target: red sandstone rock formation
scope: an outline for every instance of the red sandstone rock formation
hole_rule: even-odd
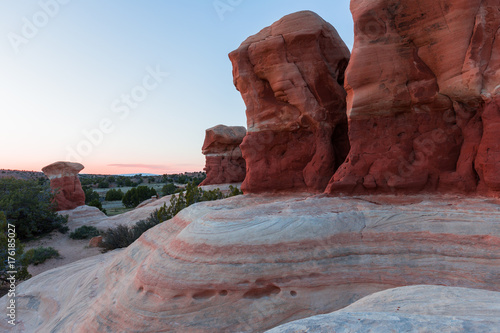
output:
[[[58,211],[74,209],[79,206],[85,205],[85,195],[78,177],[78,173],[84,168],[83,164],[67,162],[56,162],[43,168],[42,170],[49,179],[51,188],[56,192],[55,200],[57,203]]]
[[[204,143],[202,148],[202,152],[206,157],[206,165],[205,169],[207,176],[205,180],[200,185],[226,184],[231,183],[239,183],[243,181],[245,177],[245,171],[246,165],[239,146],[246,134],[246,128],[239,126],[230,127],[222,125],[217,126],[207,129]]]
[[[103,243],[103,237],[101,236],[94,236],[96,237],[92,237],[89,242],[88,247],[102,247]]]
[[[355,39],[353,51],[346,75],[346,86],[351,150],[346,161],[337,171],[327,188],[327,192],[351,191],[358,192],[399,190],[405,191],[434,190],[469,192],[477,190],[483,193],[500,190],[500,28],[500,3],[496,0],[434,0],[412,1],[388,0],[352,0],[351,7],[355,24]]]
[[[307,11],[288,15],[243,42],[240,47],[229,55],[233,65],[234,84],[241,94],[247,107],[248,132],[241,146],[247,166],[246,178],[242,185],[244,193],[287,190],[292,191],[323,191],[335,170],[344,160],[349,148],[346,131],[345,98],[346,94],[343,88],[344,72],[349,59],[349,51],[334,28],[314,13]]]

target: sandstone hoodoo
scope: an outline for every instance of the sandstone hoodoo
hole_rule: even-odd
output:
[[[73,209],[79,206],[85,205],[85,194],[83,190],[77,174],[85,167],[82,164],[69,162],[56,162],[43,168],[42,170],[49,179],[51,188],[56,192],[55,199],[59,211]]]
[[[233,126],[217,125],[217,126],[207,129],[204,143],[202,148],[202,152],[206,157],[206,164],[205,169],[207,176],[205,180],[199,185],[227,184],[230,183],[239,183],[243,181],[245,177],[245,171],[246,165],[241,152],[240,146],[246,134],[246,129],[241,126]]]
[[[245,193],[271,191],[323,191],[335,170],[344,160],[349,150],[345,99],[346,95],[343,85],[345,69],[351,54],[335,29],[316,14],[308,11],[303,11],[286,16],[243,42],[240,47],[229,54],[233,67],[234,84],[243,97],[246,107],[248,133],[240,146],[247,165],[246,176],[241,188]]]
[[[351,149],[346,162],[337,170],[326,192],[409,191],[450,191],[490,193],[500,193],[500,146],[498,138],[500,133],[500,3],[495,0],[427,0],[423,1],[377,0],[352,0],[351,9],[355,24],[355,39],[351,59],[346,72],[347,108]]]
[[[247,106],[248,132],[218,126],[208,131],[203,150],[207,156],[223,156],[237,147],[236,137],[244,138],[240,147],[246,162],[246,175],[242,188],[248,193],[278,191],[283,192],[240,195],[222,201],[200,202],[183,210],[173,218],[150,229],[129,247],[72,263],[41,274],[16,286],[17,326],[0,321],[0,330],[16,332],[261,332],[275,327],[274,333],[302,330],[400,331],[439,331],[449,329],[486,332],[498,330],[500,279],[500,199],[468,195],[463,192],[496,194],[500,189],[500,5],[497,0],[352,0],[351,5],[355,23],[355,44],[346,77],[347,105],[343,74],[350,54],[333,27],[311,12],[301,12],[287,16],[248,39],[229,56],[233,64],[234,81]],[[83,166],[60,162],[43,169],[55,187],[82,191],[76,175]],[[137,221],[157,209],[150,204],[127,213],[109,218],[100,216],[94,225]],[[222,157],[206,164],[213,178],[228,176]],[[71,211],[73,228],[88,222],[89,207],[80,207]],[[392,191],[458,191],[462,194],[427,193],[395,195],[377,192]],[[366,192],[347,196],[297,192]],[[331,314],[277,327],[293,320],[327,313]],[[11,300],[6,296],[0,299],[0,308],[6,308]]]

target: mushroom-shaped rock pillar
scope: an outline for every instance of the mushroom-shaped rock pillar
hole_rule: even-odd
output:
[[[206,163],[205,170],[208,176],[200,185],[226,184],[229,183],[239,183],[243,181],[245,177],[245,172],[246,164],[239,146],[242,142],[246,134],[246,127],[238,126],[232,126],[218,125],[206,130],[206,137],[202,148],[202,152],[206,157]]]
[[[42,170],[49,179],[51,188],[56,192],[55,199],[57,203],[57,211],[74,209],[74,208],[85,205],[85,194],[83,190],[77,174],[85,167],[81,163],[61,162],[56,162],[45,167]]]

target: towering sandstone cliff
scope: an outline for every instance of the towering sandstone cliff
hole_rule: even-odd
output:
[[[49,179],[51,188],[56,192],[55,200],[56,200],[59,211],[73,209],[79,206],[85,205],[85,194],[83,190],[77,174],[84,168],[83,164],[67,162],[56,162],[43,168],[42,170]]]
[[[351,5],[355,26],[355,40],[351,59],[346,73],[347,107],[351,149],[347,159],[334,176],[326,190],[330,193],[347,192],[436,190],[485,193],[498,194],[500,189],[500,35],[500,5],[498,0],[432,0],[416,1],[382,0],[352,0]]]

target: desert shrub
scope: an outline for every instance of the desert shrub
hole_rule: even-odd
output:
[[[133,231],[124,225],[119,225],[113,228],[109,228],[104,232],[103,237],[103,245],[105,249],[109,250],[126,247],[135,241],[137,238],[134,237]]]
[[[133,227],[128,227],[123,225],[119,225],[116,227],[107,229],[103,234],[103,245],[106,250],[111,250],[113,249],[126,247],[131,244],[141,236],[144,232],[158,224],[162,222],[157,218],[156,210],[145,220],[138,221]]]
[[[134,241],[140,237],[144,232],[155,226],[160,223],[152,219],[148,219],[146,220],[142,220],[136,223],[132,228],[132,232],[134,236]]]
[[[178,188],[172,183],[168,183],[162,187],[162,191],[163,195],[170,195],[175,193]]]
[[[92,206],[97,208],[103,212],[104,214],[108,214],[107,213],[106,209],[103,208],[102,204],[99,199],[95,199],[86,204],[89,206]]]
[[[15,225],[16,235],[21,241],[45,234],[57,229],[62,232],[67,231],[67,218],[59,215],[55,212],[54,195],[48,184],[40,184],[35,180],[18,180],[10,178],[0,179],[0,211],[4,212],[7,222]]]
[[[27,251],[26,250],[26,255],[30,264],[32,264],[37,265],[42,263],[49,259],[54,258],[60,258],[60,255],[58,251],[52,247],[45,247],[39,246],[41,247],[34,248]]]
[[[84,189],[85,189],[85,186],[91,185],[93,184],[93,180],[92,179],[87,177],[83,177],[80,175],[79,174],[79,179],[81,184]]]
[[[138,205],[143,201],[148,199],[157,194],[156,190],[153,187],[149,188],[146,186],[138,186],[127,191],[123,197],[122,202],[126,208],[132,208]]]
[[[91,202],[97,200],[98,202],[100,198],[98,193],[88,186],[84,186],[83,188],[85,195],[85,202],[87,205]]]
[[[98,188],[109,188],[110,185],[108,181],[102,180],[104,181],[99,182],[98,184]]]
[[[106,193],[105,200],[108,201],[120,201],[123,199],[124,195],[124,193],[120,190],[122,189],[111,189]]]
[[[237,188],[230,186],[231,191],[228,195],[224,195],[218,188],[208,191],[204,191],[192,182],[186,186],[186,190],[178,194],[177,196],[173,195],[168,206],[165,203],[157,212],[158,219],[163,222],[172,218],[185,208],[197,202],[218,200],[241,194],[243,193]]]
[[[240,195],[244,194],[243,193],[238,187],[234,187],[231,185],[229,185],[230,193],[228,196],[229,197]]]
[[[29,259],[24,252],[24,247],[17,238],[8,238],[9,230],[7,221],[3,212],[0,212],[0,266],[0,285],[10,284],[8,271],[16,271],[16,280],[19,281],[27,279],[31,277],[27,269],[29,264]],[[8,241],[11,239],[15,239],[15,241]],[[14,265],[11,268],[10,264]],[[12,261],[13,258],[16,262]],[[10,256],[11,260],[8,260]]]
[[[70,233],[69,237],[73,239],[88,239],[100,235],[100,231],[96,228],[92,226],[87,226],[85,225],[76,229],[72,232]]]
[[[183,209],[197,202],[217,200],[241,194],[243,193],[237,188],[230,186],[231,193],[226,196],[218,189],[208,191],[204,191],[192,182],[186,186],[185,191],[171,197],[169,205],[164,204],[161,208],[152,213],[147,220],[142,220],[138,222],[131,228],[123,225],[108,229],[103,236],[103,245],[108,250],[125,247],[130,245],[146,231],[156,225],[172,218],[176,215]]]
[[[206,174],[204,174],[200,177],[195,177],[194,176],[193,181],[195,185],[199,185],[205,178],[206,180]]]

